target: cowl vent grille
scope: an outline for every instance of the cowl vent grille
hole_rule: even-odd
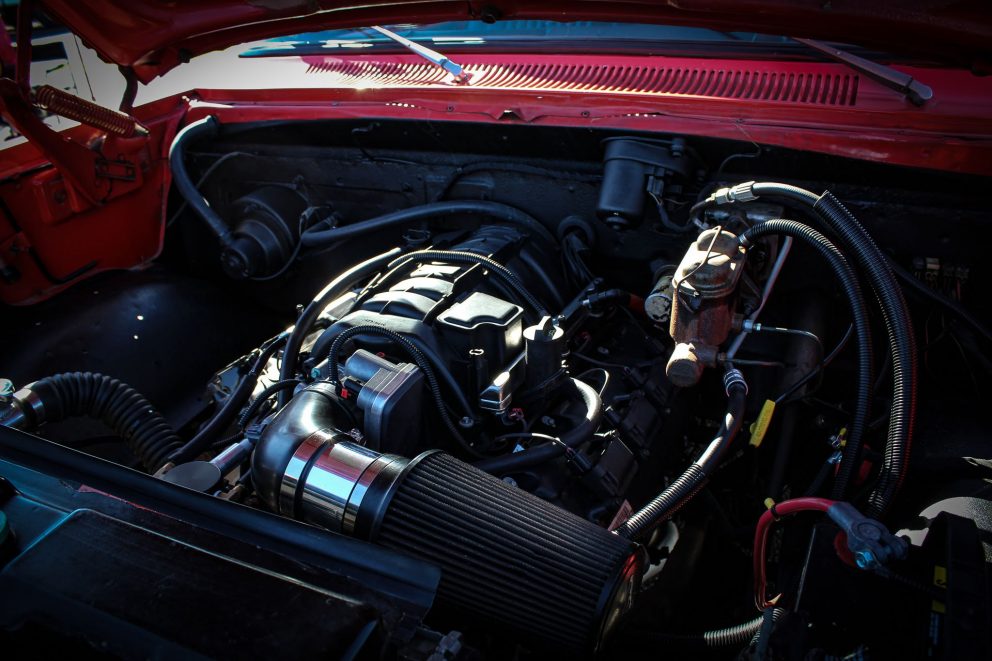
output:
[[[855,106],[857,98],[859,79],[857,75],[835,72],[832,65],[790,63],[760,64],[751,69],[747,66],[711,66],[705,61],[661,60],[657,66],[625,63],[591,63],[587,57],[582,64],[564,61],[530,62],[504,61],[491,57],[484,60],[462,62],[472,77],[472,88],[491,88],[543,91],[620,92],[639,95],[678,95],[832,106]],[[364,60],[330,57],[308,58],[308,73],[329,75],[331,86],[366,88],[414,87],[443,84],[449,78],[444,71],[428,63],[393,60]]]

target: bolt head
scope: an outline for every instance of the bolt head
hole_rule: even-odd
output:
[[[855,553],[855,562],[860,569],[869,569],[875,565],[877,561],[873,553],[868,550],[863,550]]]
[[[463,416],[459,421],[459,426],[466,429],[471,428],[474,424],[474,420],[467,416]]]

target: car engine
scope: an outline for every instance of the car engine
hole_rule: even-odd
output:
[[[959,474],[966,456],[982,457],[972,408],[984,387],[983,246],[966,240],[987,216],[987,207],[953,179],[736,142],[579,129],[511,126],[483,134],[470,125],[356,121],[226,124],[209,115],[184,127],[172,143],[166,250],[148,271],[104,275],[52,304],[15,312],[7,323],[2,424],[143,472],[167,489],[289,519],[433,566],[441,573],[429,615],[387,621],[378,651],[361,658],[539,658],[549,654],[749,658],[917,658],[923,650],[968,650],[988,613],[988,600],[967,587],[987,580],[989,495],[978,464]],[[950,581],[934,584],[935,567],[954,567]],[[905,622],[916,623],[902,641],[889,636]],[[70,422],[88,416],[100,430]]]

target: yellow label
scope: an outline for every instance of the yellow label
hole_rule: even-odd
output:
[[[942,588],[946,588],[947,582],[947,571],[945,567],[936,564],[934,567],[933,584],[938,587]]]
[[[776,405],[773,400],[766,400],[757,418],[750,428],[751,437],[750,438],[750,445],[754,447],[759,447],[762,442],[770,424]]]
[[[764,500],[764,505],[769,511],[776,504],[774,500],[773,499],[769,497]]]
[[[935,565],[933,575],[933,583],[937,588],[946,589],[947,583],[947,571],[945,566]],[[932,600],[932,612],[943,613],[947,612],[945,604],[936,600]]]

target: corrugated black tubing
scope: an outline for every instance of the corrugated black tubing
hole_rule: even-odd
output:
[[[129,449],[149,472],[154,472],[166,463],[168,455],[182,443],[165,419],[146,398],[133,388],[119,380],[99,373],[85,372],[71,372],[45,377],[27,387],[40,399],[43,420],[34,420],[35,426],[48,422],[56,422],[76,416],[99,419],[125,441]]]
[[[892,352],[893,366],[893,392],[888,433],[879,480],[869,496],[868,516],[879,517],[888,510],[905,477],[911,448],[916,406],[916,346],[909,311],[902,291],[892,272],[884,255],[854,216],[828,191],[821,196],[814,209],[848,244],[856,256],[856,260],[869,275],[869,280],[880,302]],[[844,498],[846,494],[835,489],[834,498]]]
[[[371,541],[429,560],[443,570],[437,598],[460,610],[483,617],[495,626],[504,626],[569,648],[593,646],[601,637],[605,614],[622,578],[636,571],[641,557],[635,545],[522,490],[513,487],[449,455],[437,452],[420,456],[397,487]]]
[[[893,371],[893,393],[887,438],[880,477],[869,497],[867,516],[879,517],[888,510],[905,477],[911,449],[916,407],[916,344],[909,312],[904,296],[886,257],[854,215],[829,190],[819,196],[798,187],[775,183],[754,183],[752,189],[753,194],[782,196],[810,207],[838,238],[841,246],[852,253],[856,264],[867,276],[881,308],[892,355]],[[836,499],[844,499],[849,484],[837,480],[832,496]],[[844,463],[849,459],[845,452]]]
[[[762,626],[767,624],[769,617],[772,623],[777,622],[784,613],[784,609],[774,608],[751,620],[740,624],[694,634],[660,633],[651,632],[646,634],[650,639],[669,642],[682,649],[689,648],[699,650],[710,648],[741,647],[755,642],[762,630]]]
[[[724,379],[728,400],[727,410],[720,430],[700,456],[670,485],[651,501],[631,516],[614,531],[620,537],[635,540],[643,539],[661,523],[669,519],[704,487],[713,471],[719,466],[721,458],[741,428],[746,405],[747,385],[739,371],[732,369],[727,372]]]
[[[805,243],[825,259],[835,274],[848,301],[858,346],[858,370],[855,409],[850,432],[835,482],[836,488],[846,491],[857,465],[863,444],[863,438],[869,414],[873,379],[872,374],[872,345],[870,325],[866,304],[856,274],[836,246],[821,233],[806,225],[796,221],[775,219],[756,225],[740,236],[740,242],[746,246],[768,235],[784,235]]]

